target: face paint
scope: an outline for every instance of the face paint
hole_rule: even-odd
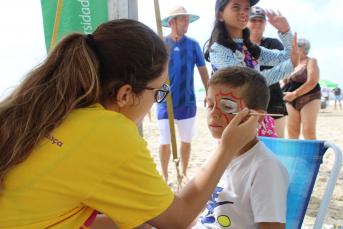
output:
[[[226,119],[228,125],[230,123],[229,119],[227,115],[225,113],[229,113],[232,113],[237,111],[237,106],[238,104],[234,101],[227,98],[223,98],[218,102],[218,96],[229,96],[229,95],[236,100],[239,100],[241,109],[243,110],[242,101],[242,99],[240,98],[235,97],[231,92],[228,94],[224,94],[220,91],[216,96],[215,94],[215,109],[219,110],[221,116],[222,114]],[[225,108],[225,105],[231,105],[231,107],[231,108]],[[233,105],[234,102],[237,105]],[[223,111],[222,113],[223,110],[225,112],[224,114]],[[226,111],[231,111],[230,112],[228,112]],[[229,107],[230,107],[230,106],[226,106]],[[234,111],[232,110],[236,110]],[[229,101],[231,102],[228,102]],[[231,104],[228,104],[229,103]],[[223,109],[224,108],[226,109]]]
[[[234,101],[227,98],[222,98],[219,103],[219,106],[222,111],[229,114],[233,113],[237,111],[237,103]]]

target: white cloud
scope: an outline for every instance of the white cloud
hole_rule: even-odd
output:
[[[343,26],[343,15],[342,17],[343,1],[341,0],[331,0],[324,6],[322,12],[320,9],[321,15],[321,16],[331,22],[336,28]]]

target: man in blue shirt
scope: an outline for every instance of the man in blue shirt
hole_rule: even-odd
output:
[[[195,126],[196,104],[194,85],[194,68],[196,64],[207,94],[207,84],[209,77],[205,62],[199,43],[195,40],[189,37],[185,36],[187,32],[189,24],[197,20],[199,16],[188,14],[184,7],[178,6],[170,11],[168,17],[162,20],[162,25],[171,28],[171,33],[167,36],[164,39],[170,55],[168,70],[170,82],[175,123],[177,125],[181,143],[180,145],[181,173],[184,177],[182,182],[187,183],[189,180],[186,173],[188,165],[191,149],[191,144],[192,138],[195,134]],[[171,153],[170,145],[171,141],[169,124],[166,101],[157,106],[158,123],[160,134],[160,141],[159,152],[163,177],[167,183],[168,177],[168,165]],[[206,107],[206,95],[204,102]]]

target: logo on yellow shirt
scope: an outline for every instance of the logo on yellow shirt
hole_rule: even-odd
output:
[[[63,143],[57,139],[56,139],[52,136],[48,134],[46,136],[44,136],[52,142],[52,144],[57,144],[57,146],[62,147]]]

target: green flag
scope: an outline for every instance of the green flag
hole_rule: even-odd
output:
[[[102,23],[108,21],[108,15],[107,0],[63,0],[63,2],[56,42],[66,35],[73,32],[78,32],[86,34],[90,34]],[[48,52],[51,45],[52,37],[55,21],[58,0],[41,0],[41,3],[43,19],[45,38],[45,43]]]

